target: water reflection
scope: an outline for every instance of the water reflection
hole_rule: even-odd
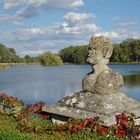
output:
[[[140,72],[136,73],[123,76],[124,78],[124,80],[125,86],[130,87],[139,87],[140,85]]]

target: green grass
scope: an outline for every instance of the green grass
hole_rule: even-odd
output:
[[[95,132],[87,132],[83,131],[76,133],[72,134],[64,133],[60,133],[55,131],[47,132],[48,131],[41,133],[34,133],[33,131],[27,132],[29,131],[20,132],[19,126],[20,128],[21,123],[18,121],[12,116],[6,114],[0,113],[0,140],[120,140],[120,139],[113,136],[105,135],[100,136]],[[32,126],[35,125],[43,124],[43,122],[44,121],[40,120],[40,123],[38,119],[37,121],[32,120],[30,125]],[[125,140],[124,138],[121,140]]]
[[[26,140],[24,139],[29,140],[35,140],[35,136],[31,134],[26,134],[22,133],[18,130],[15,128],[18,126],[18,122],[11,116],[7,116],[7,115],[0,114],[0,140]]]

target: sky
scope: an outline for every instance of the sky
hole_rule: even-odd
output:
[[[15,49],[18,55],[23,57],[26,55],[35,56],[39,55],[45,51],[51,51],[57,53],[62,49],[66,47],[78,45],[82,45],[89,44],[89,40],[92,35],[97,36],[103,35],[111,39],[113,43],[119,43],[124,40],[130,38],[140,38],[140,0],[0,0],[0,33],[1,31],[0,39],[0,43],[5,45],[6,47]]]

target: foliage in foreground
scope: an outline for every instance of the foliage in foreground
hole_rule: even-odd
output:
[[[48,140],[46,139],[53,140],[59,140],[57,139],[64,140],[117,140],[121,139],[110,135],[99,135],[95,132],[91,132],[93,133],[86,131],[80,131],[76,133],[71,134],[65,133],[59,133],[55,131],[50,132],[50,131],[42,133],[38,133],[40,132],[38,130],[37,133],[36,133],[32,131],[28,132],[24,132],[20,130],[19,131],[19,126],[20,126],[18,121],[13,117],[8,115],[5,115],[0,113],[0,139],[3,140]],[[36,124],[31,124],[31,126],[35,125]],[[39,122],[42,121],[41,119]]]
[[[115,125],[108,127],[104,126],[102,121],[101,121],[99,117],[95,117],[82,120],[72,119],[70,119],[67,123],[59,125],[57,124],[52,124],[51,119],[48,114],[42,112],[41,110],[44,105],[46,105],[42,102],[39,102],[34,104],[26,105],[22,101],[10,96],[8,96],[5,94],[0,94],[0,139],[5,140],[25,140],[23,139],[30,140],[47,140],[45,139],[54,140],[58,140],[56,139],[65,140],[92,140],[90,139],[97,140],[117,140],[121,139],[123,140],[131,138],[131,139],[135,139],[139,136],[140,132],[139,131],[139,127],[136,126],[134,120],[135,115],[131,113],[132,114],[127,114],[126,112],[116,115],[116,121],[117,121],[116,125]]]

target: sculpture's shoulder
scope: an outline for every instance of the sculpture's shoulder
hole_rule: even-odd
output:
[[[117,72],[115,72],[111,70],[106,70],[102,72],[98,75],[98,76],[96,80],[95,87],[95,92],[99,93],[100,94],[108,94],[117,92],[120,88],[122,85],[123,87],[124,82],[123,81],[123,77]]]
[[[93,74],[91,73],[84,76],[82,83],[82,87],[83,91],[86,91],[94,93],[103,94],[107,94],[114,93],[119,90],[122,85],[123,87],[124,81],[123,83],[123,78],[119,73],[115,72],[110,69],[106,70],[105,70],[98,74]]]
[[[82,81],[82,90],[85,91],[94,92],[94,86],[96,82],[97,76],[94,72],[94,75],[93,72],[91,72],[86,75],[84,77]]]

